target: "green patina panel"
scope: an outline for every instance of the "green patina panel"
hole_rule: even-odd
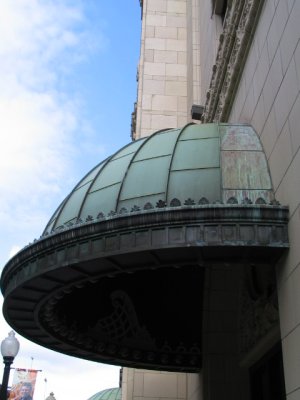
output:
[[[165,192],[167,184],[169,167],[171,156],[166,156],[157,158],[134,162],[129,169],[125,179],[120,198],[122,200]]]
[[[82,186],[73,192],[67,202],[66,206],[64,206],[61,213],[58,218],[57,222],[54,224],[57,226],[61,225],[67,222],[72,220],[78,216],[79,212],[89,184],[88,183],[84,186]]]
[[[140,150],[135,157],[134,161],[138,161],[146,159],[160,157],[160,156],[169,155],[173,153],[175,144],[179,134],[182,130],[176,129],[158,134],[151,138],[151,141],[146,143]]]
[[[81,214],[81,218],[84,219],[89,215],[92,215],[95,219],[100,211],[104,213],[104,214],[108,214],[111,210],[115,210],[116,205],[116,201],[120,188],[120,183],[101,189],[95,192],[89,193],[85,201]]]
[[[114,388],[112,389],[107,389],[99,392],[94,395],[87,400],[121,400],[121,388]]]
[[[92,187],[91,187],[90,191],[93,192],[111,185],[121,182],[123,179],[129,164],[134,154],[133,153],[126,156],[112,160],[104,167],[98,176],[95,180]]]
[[[198,125],[194,124],[196,125],[190,125],[186,128],[183,131],[180,138],[181,141],[185,140],[202,139],[208,138],[219,137],[219,128],[218,124],[206,124]]]
[[[120,149],[112,158],[112,160],[126,156],[136,152],[142,145],[145,140],[145,138],[144,138],[137,141],[133,142],[126,146]]]
[[[179,199],[182,203],[189,198],[190,198],[197,202],[203,197],[207,198],[210,202],[219,201],[221,198],[221,193],[220,188],[221,184],[220,179],[220,168],[210,168],[212,169],[193,170],[177,171],[173,171],[170,176],[168,198],[168,202],[175,198]]]
[[[193,140],[181,141],[178,143],[172,164],[172,170],[192,169],[207,168],[212,168],[219,167],[220,163],[219,158],[219,138],[207,138],[205,139]]]

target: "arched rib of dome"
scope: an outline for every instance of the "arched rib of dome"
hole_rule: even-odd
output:
[[[78,218],[80,208],[82,208],[82,201],[88,191],[84,191],[88,185],[92,183],[93,179],[101,168],[111,157],[110,157],[103,161],[102,161],[83,177],[67,197],[63,201],[52,216],[48,224],[49,229],[53,230],[57,228],[59,219],[64,219],[65,223],[70,223]],[[66,211],[65,216],[62,212]],[[77,215],[74,218],[74,213]],[[66,208],[67,204],[69,206]],[[76,209],[78,211],[76,214]],[[44,232],[46,232],[46,228]]]
[[[114,195],[118,185],[120,186],[124,175],[124,169],[120,168],[119,177],[117,181],[116,176],[112,173],[118,160],[126,161],[120,166],[123,167],[130,156],[132,157],[135,153],[135,150],[142,144],[145,139],[142,139],[136,142],[128,144],[109,157],[102,161],[88,173],[84,177],[75,187],[54,213],[44,232],[49,232],[49,229],[53,230],[62,225],[70,223],[74,223],[79,219],[83,219],[83,220],[93,213],[93,206],[94,194],[97,193],[97,202],[98,208],[102,206],[102,210],[107,213],[112,210],[109,198],[108,191],[112,189]],[[98,196],[101,190],[102,196]],[[88,198],[89,194],[93,199]],[[101,197],[104,200],[101,204]],[[131,150],[128,152],[128,147]],[[115,176],[115,181],[113,180]],[[110,181],[108,182],[109,177]]]
[[[107,214],[111,211],[115,211],[117,206],[117,200],[119,191],[127,171],[128,166],[132,159],[143,143],[145,139],[140,140],[132,143],[124,147],[114,154],[99,172],[91,184],[90,188],[86,194],[84,203],[80,211],[79,218],[84,220],[91,214],[94,218],[100,212]]]
[[[190,124],[183,129],[176,145],[176,150],[173,154],[167,191],[167,202],[169,203],[173,198],[180,199],[182,203],[189,198],[197,202],[204,197],[208,199],[211,203],[215,201],[220,201],[221,196],[220,179],[220,147],[219,130],[218,125],[214,124],[210,125],[200,125]]]
[[[122,208],[130,209],[133,205],[141,208],[147,203],[154,205],[160,200],[166,201],[169,175],[170,165],[176,146],[177,141],[182,131],[181,129],[174,129],[165,131],[159,131],[147,138],[133,158],[130,167],[126,172],[119,198],[118,211]]]

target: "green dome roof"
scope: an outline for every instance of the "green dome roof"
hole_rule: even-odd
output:
[[[252,127],[247,125],[211,124],[191,124],[181,129],[159,131],[150,136],[131,143],[121,149],[91,170],[78,184],[57,210],[46,227],[44,234],[66,225],[72,225],[80,220],[84,222],[102,216],[154,207],[160,201],[167,205],[182,205],[187,201],[210,203],[243,202],[246,198],[253,203],[263,201],[269,203],[273,198],[272,186],[266,158],[259,139]]]
[[[95,394],[88,399],[89,400],[121,400],[121,388],[119,387],[117,388],[112,388],[103,390]]]

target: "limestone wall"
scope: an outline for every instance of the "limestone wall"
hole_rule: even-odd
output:
[[[241,67],[241,77],[237,90],[232,96],[232,106],[227,122],[238,123],[250,123],[260,136],[268,160],[277,200],[290,207],[289,238],[291,247],[288,254],[277,267],[280,319],[287,397],[291,400],[300,398],[300,249],[299,243],[300,231],[300,100],[300,0],[275,0],[255,1],[246,0],[245,4],[263,4],[245,65]],[[221,17],[213,12],[213,4],[221,0],[143,0],[143,21],[141,51],[139,71],[137,118],[137,137],[149,135],[156,130],[181,126],[191,121],[190,110],[192,104],[205,105],[223,32],[223,23]],[[186,376],[186,398],[201,398],[199,394],[201,390],[200,376]],[[143,382],[142,386],[130,389],[133,396],[155,398],[146,391],[145,380],[146,372],[131,370],[131,379],[136,374],[136,382]],[[171,375],[167,380],[177,379],[180,374]],[[167,397],[173,398],[170,391]]]
[[[157,399],[166,400],[186,400],[188,395],[190,400],[199,400],[198,392],[199,388],[199,378],[198,374],[175,373],[137,369],[124,368],[122,384],[122,400],[153,400]]]
[[[295,399],[300,397],[300,248],[299,244],[300,230],[300,94],[300,2],[296,0],[267,0],[264,5],[245,67],[230,117],[230,121],[251,123],[259,134],[267,156],[277,199],[282,204],[290,206],[289,238],[291,247],[287,256],[278,267],[278,276],[280,319],[287,394],[289,399]]]
[[[168,128],[174,128],[185,125],[187,121],[187,23],[186,15],[187,11],[186,0],[143,0],[142,34],[139,66],[138,67],[138,88],[136,130],[135,138],[146,136],[158,130]]]

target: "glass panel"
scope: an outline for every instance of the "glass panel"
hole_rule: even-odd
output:
[[[180,137],[180,140],[186,140],[201,139],[208,138],[219,137],[219,133],[218,124],[210,124],[200,125],[194,124],[196,125],[191,125],[184,129]]]
[[[174,197],[180,200],[182,204],[189,198],[193,199],[196,203],[203,197],[207,198],[210,203],[221,200],[220,181],[220,170],[218,167],[213,169],[193,170],[177,171],[173,171],[170,176],[168,199],[168,204]]]
[[[86,185],[81,187],[73,192],[67,202],[60,215],[56,224],[56,226],[62,225],[63,224],[77,217],[83,200],[87,190],[89,186],[87,183]]]
[[[102,188],[121,182],[127,170],[129,164],[132,158],[133,154],[128,155],[123,157],[112,160],[104,167],[98,176],[95,180],[90,190],[92,192],[96,191]]]
[[[150,139],[140,150],[134,160],[137,161],[151,158],[158,157],[165,155],[169,155],[173,153],[174,147],[178,136],[181,130],[176,130],[168,131],[153,135]]]
[[[107,215],[111,210],[115,210],[116,205],[116,201],[120,187],[120,183],[112,186],[104,188],[98,191],[91,193],[89,193],[84,204],[80,217],[84,220],[88,215],[92,215],[95,219],[100,212],[101,212]]]
[[[172,165],[172,170],[206,168],[219,167],[220,164],[219,159],[219,138],[212,138],[208,139],[192,140],[185,141],[181,141],[178,143]]]
[[[112,160],[114,160],[136,152],[143,143],[145,140],[145,138],[138,140],[129,144],[118,151],[112,158]]]
[[[158,158],[135,162],[131,166],[125,179],[120,198],[122,200],[159,193],[164,193],[166,188],[167,183],[170,159],[170,156],[167,156]]]

